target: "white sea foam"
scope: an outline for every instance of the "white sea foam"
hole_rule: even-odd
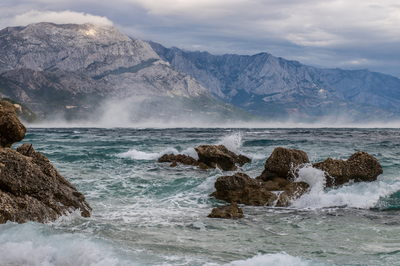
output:
[[[238,152],[242,146],[242,133],[240,132],[235,132],[237,133],[230,134],[222,138],[222,140],[217,143],[218,145],[222,144],[223,145],[228,149],[234,152]]]
[[[185,154],[192,157],[197,160],[199,159],[198,156],[198,155],[195,149],[191,147],[192,148],[187,148],[187,149],[182,151],[182,152],[180,153]]]
[[[117,157],[132,159],[137,160],[153,160],[157,159],[163,155],[166,154],[171,154],[171,153],[175,154],[179,154],[179,153],[176,149],[172,148],[168,148],[158,153],[148,153],[141,151],[135,150],[137,149],[132,149],[124,153],[118,154]]]
[[[329,207],[345,206],[352,208],[369,209],[375,207],[380,199],[390,195],[400,190],[400,181],[394,181],[390,182],[386,181],[362,182],[344,185],[338,188],[330,189],[324,189],[326,180],[325,179],[323,171],[311,167],[311,164],[298,170],[299,177],[295,181],[303,181],[307,183],[311,186],[310,192],[302,196],[293,203],[292,207],[304,209],[315,209]]]
[[[315,266],[330,265],[328,264],[319,263],[303,259],[299,257],[294,257],[283,252],[276,254],[266,254],[262,255],[260,254],[246,260],[240,260],[234,261],[224,265],[225,266],[295,266],[293,265],[300,266]],[[210,266],[213,264],[208,264]]]
[[[160,158],[162,155],[167,154],[171,154],[171,153],[176,155],[179,154],[183,154],[188,155],[192,157],[197,160],[198,158],[197,152],[192,148],[187,148],[187,149],[180,152],[176,149],[171,147],[166,149],[161,152],[155,153],[149,153],[141,151],[135,150],[137,149],[132,149],[126,152],[116,155],[118,157],[131,159],[138,160],[154,160]]]
[[[90,265],[103,266],[121,265],[120,260],[114,256],[110,250],[110,247],[96,240],[87,238],[80,235],[64,234],[60,234],[45,225],[30,222],[22,225],[8,222],[7,224],[0,226],[0,265],[42,265],[46,266],[57,265]]]

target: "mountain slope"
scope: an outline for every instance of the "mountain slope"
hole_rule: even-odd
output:
[[[194,52],[184,51],[174,47],[168,49],[159,44],[150,42],[155,52],[172,66],[192,76],[212,93],[222,100],[244,109],[254,114],[267,117],[290,118],[307,121],[331,119],[345,119],[351,121],[391,120],[399,118],[400,112],[400,79],[366,70],[350,71],[335,69],[320,69],[304,65],[296,61],[291,61],[275,57],[267,53],[262,53],[251,56],[229,55],[215,56],[205,52]]]
[[[210,104],[218,102],[206,89],[190,76],[171,67],[169,63],[163,61],[154,51],[149,44],[139,40],[133,41],[112,26],[99,26],[88,23],[81,25],[74,24],[58,25],[50,23],[39,23],[21,27],[9,27],[0,31],[0,92],[4,96],[20,101],[28,105],[42,117],[49,117],[50,113],[64,116],[71,111],[82,110],[66,118],[76,119],[95,118],[99,115],[99,107],[103,105],[106,99],[117,101],[122,98],[128,105],[129,99],[137,105],[139,97],[142,102],[151,103],[152,99],[168,98],[168,102],[179,97],[207,99],[207,103],[202,106],[206,115]],[[234,119],[238,110],[241,115],[244,112],[223,103],[217,103],[233,111],[227,116]],[[171,108],[175,111],[177,106],[177,102],[174,107],[164,106],[165,109]],[[180,114],[185,116],[185,109],[181,109]],[[158,115],[150,110],[146,114]],[[254,116],[246,115],[247,119]],[[137,120],[137,115],[131,119]]]

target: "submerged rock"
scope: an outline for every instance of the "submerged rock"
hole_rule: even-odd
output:
[[[348,160],[346,161],[340,159],[336,160],[328,157],[325,161],[313,164],[313,167],[321,170],[325,171],[326,182],[326,186],[329,187],[338,186],[350,182],[371,182],[377,180],[378,175],[383,173],[382,167],[376,158],[369,154],[363,151],[359,151],[350,156]]]
[[[233,171],[237,169],[236,163],[237,164],[242,167],[245,163],[249,163],[251,159],[243,155],[237,155],[233,152],[228,150],[224,145],[201,145],[195,149],[198,154],[199,160],[197,160],[190,156],[181,154],[177,155],[171,154],[165,154],[157,160],[160,162],[171,162],[171,167],[177,166],[178,163],[181,163],[185,165],[192,165],[197,166],[201,169],[214,169],[217,167],[223,170],[229,171]]]
[[[46,222],[55,220],[60,216],[79,209],[83,217],[90,217],[91,208],[85,200],[85,196],[81,193],[54,168],[47,157],[36,151],[28,144],[24,144],[15,151],[8,148],[0,149],[0,223],[4,223],[9,220],[21,223],[28,221]]]
[[[307,155],[304,151],[279,147],[277,147],[266,161],[264,169],[260,176],[256,178],[265,181],[272,180],[277,177],[286,179],[290,178],[294,178],[290,170],[302,164],[309,163],[309,160]]]
[[[239,208],[237,204],[238,203],[232,202],[230,205],[214,208],[210,214],[209,213],[208,217],[213,218],[233,219],[237,219],[242,218],[244,217],[242,208]]]
[[[26,130],[25,126],[20,122],[15,111],[15,106],[9,102],[0,100],[0,148],[10,148],[14,142],[18,142],[23,140],[25,136]]]

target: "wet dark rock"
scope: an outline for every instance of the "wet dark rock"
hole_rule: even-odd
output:
[[[290,170],[302,164],[309,163],[309,160],[307,155],[304,151],[279,147],[276,147],[270,157],[266,160],[265,167],[261,175],[256,178],[265,181],[272,180],[275,178],[282,178],[287,179],[294,178]]]
[[[376,158],[369,154],[363,151],[359,151],[350,156],[348,160],[346,161],[340,159],[336,160],[328,157],[325,161],[313,164],[313,167],[321,170],[325,171],[326,182],[326,186],[329,187],[338,186],[350,182],[371,182],[377,180],[378,175],[383,173],[382,167]]]
[[[186,165],[198,165],[198,164],[197,160],[190,156],[186,155],[178,154],[179,155],[169,154],[164,154],[163,156],[158,159],[158,162],[169,162],[173,163],[169,166],[173,167],[177,166],[177,163],[180,163]]]
[[[228,202],[236,202],[240,204],[250,205],[255,206],[272,205],[277,198],[275,194],[263,187],[260,182],[254,179],[243,173],[236,173],[231,176],[222,176],[217,179],[214,185],[216,191],[209,196],[213,196],[217,199],[224,200]]]
[[[0,148],[10,148],[13,143],[18,142],[23,140],[25,136],[26,130],[25,126],[21,123],[17,116],[14,105],[6,101],[0,101]]]
[[[204,170],[209,169],[214,169],[217,167],[223,170],[229,171],[233,171],[237,169],[236,163],[237,164],[242,167],[245,163],[249,163],[251,159],[243,155],[237,155],[233,152],[228,150],[224,145],[201,145],[195,149],[198,154],[199,158],[197,161],[193,158],[187,155],[183,155],[165,154],[157,160],[160,162],[171,162],[171,167],[177,166],[179,162],[186,165],[191,165],[198,166],[199,168]]]
[[[294,201],[299,198],[304,194],[308,193],[310,188],[309,184],[306,183],[301,181],[302,182],[291,182],[285,187],[284,191],[280,194],[279,195],[278,199],[275,205],[277,207],[286,207],[290,206],[293,202]]]
[[[218,178],[214,185],[216,191],[209,196],[213,196],[217,199],[224,200],[228,202],[236,202],[242,204],[254,206],[280,206],[278,207],[288,206],[296,199],[309,191],[309,185],[304,182],[294,182],[276,177],[274,180],[270,180],[266,182],[254,179],[243,173],[236,173],[231,176],[222,176]]]
[[[236,202],[232,202],[230,205],[222,206],[223,207],[214,208],[212,211],[208,216],[208,217],[213,218],[234,219],[237,219],[245,217],[244,216],[242,208],[239,208]]]
[[[17,151],[7,148],[0,149],[0,223],[4,223],[8,221],[22,222],[31,221],[44,222],[56,220],[60,216],[71,212],[75,210],[80,210],[82,217],[90,217],[91,208],[85,200],[84,195],[77,190],[71,183],[58,173],[47,157],[40,153],[35,151],[29,144],[23,144]]]
[[[201,145],[195,149],[198,154],[199,159],[198,161],[203,163],[212,168],[218,167],[223,170],[229,171],[233,171],[237,169],[236,163],[237,164],[242,167],[246,163],[250,162],[252,160],[242,155],[237,155],[233,152],[228,150],[224,145]]]

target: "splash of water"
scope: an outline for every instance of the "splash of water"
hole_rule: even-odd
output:
[[[242,138],[242,133],[240,132],[235,132],[235,133],[227,135],[228,136],[223,137],[221,141],[218,142],[218,145],[222,144],[223,145],[228,149],[234,152],[239,152],[241,148],[243,143]]]

